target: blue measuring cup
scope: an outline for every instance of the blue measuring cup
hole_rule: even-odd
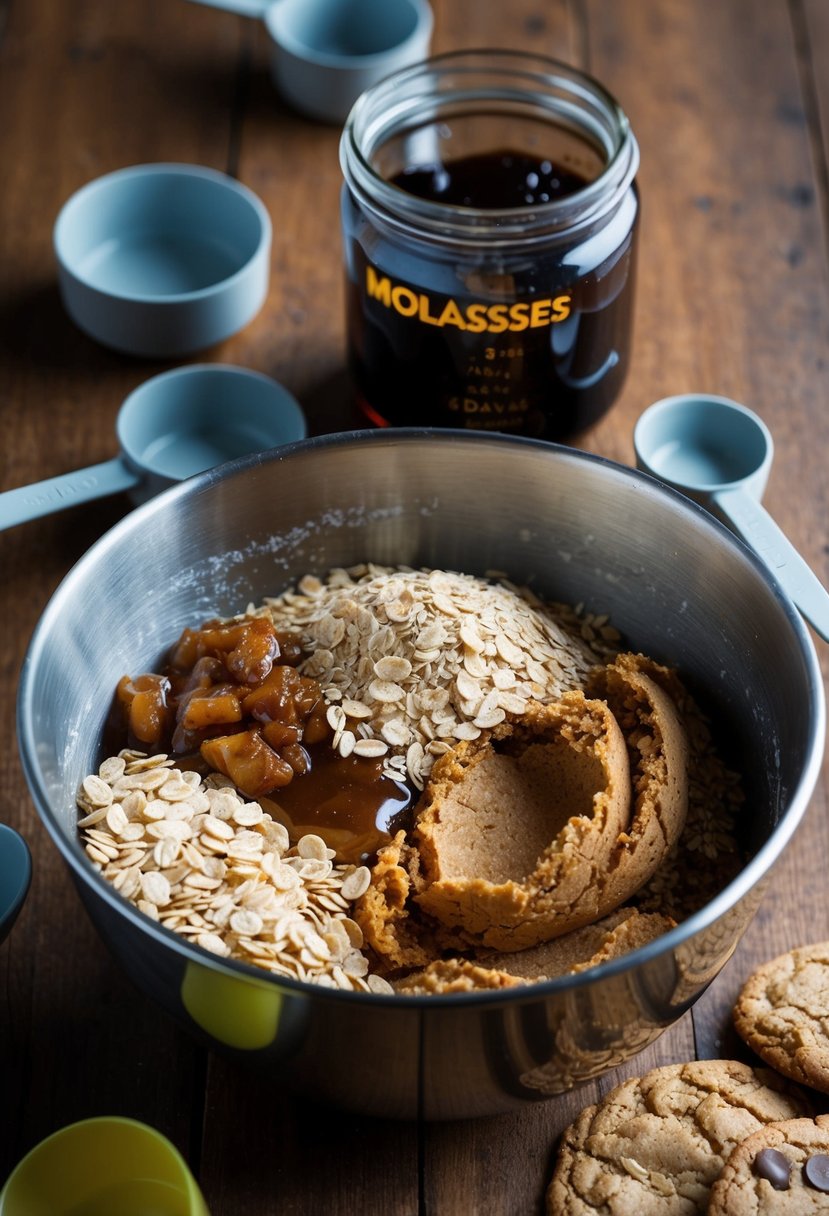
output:
[[[645,410],[635,426],[634,439],[637,467],[684,493],[717,515],[751,546],[774,574],[793,603],[823,639],[829,641],[829,593],[761,504],[775,450],[769,429],[752,410],[725,397],[685,394],[662,399]]]
[[[111,460],[0,494],[0,530],[82,503],[128,490],[136,504],[195,474],[235,458],[304,438],[308,432],[301,408],[284,387],[266,375],[233,365],[201,364],[175,369],[146,381],[127,397],[118,413],[116,429],[121,455]]]

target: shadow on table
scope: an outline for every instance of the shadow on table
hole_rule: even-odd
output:
[[[338,368],[302,394],[301,402],[307,418],[309,435],[319,435],[365,428],[370,425],[356,403],[353,387],[349,374],[345,368]]]
[[[117,366],[118,356],[95,343],[73,324],[62,306],[56,280],[27,287],[0,303],[0,354],[10,364],[24,364],[29,367],[89,370],[90,365],[98,365],[103,370]]]

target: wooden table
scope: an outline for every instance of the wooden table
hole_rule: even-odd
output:
[[[621,99],[641,143],[644,211],[633,368],[620,403],[582,443],[598,452],[629,463],[633,422],[647,403],[670,393],[702,389],[750,403],[770,425],[778,449],[766,504],[825,582],[829,581],[829,304],[827,266],[829,199],[829,9],[823,0],[731,0],[718,4],[677,0],[436,0],[435,49],[491,45],[537,49],[591,70]],[[265,30],[257,24],[176,0],[0,0],[0,487],[8,488],[106,459],[114,453],[114,414],[128,390],[165,367],[107,353],[72,327],[57,296],[50,230],[61,203],[84,182],[119,166],[148,161],[195,161],[236,175],[264,198],[274,222],[272,284],[266,307],[245,331],[206,355],[273,373],[299,397],[317,431],[347,428],[355,423],[344,370],[337,131],[299,118],[279,102],[269,81]],[[73,562],[129,507],[113,498],[0,534],[0,617],[3,621],[0,817],[23,831],[32,849],[36,877],[19,923],[0,954],[0,1180],[29,1146],[61,1125],[98,1113],[118,1112],[149,1121],[173,1139],[197,1171],[213,1216],[270,1213],[512,1214],[538,1211],[558,1133],[579,1108],[620,1079],[618,1073],[577,1094],[516,1115],[447,1125],[394,1124],[313,1108],[199,1050],[168,1018],[132,989],[93,932],[28,796],[15,749],[15,690],[27,640],[51,592]],[[623,1071],[628,1075],[660,1063],[739,1052],[728,1022],[735,991],[756,962],[797,943],[829,936],[829,826],[824,783],[776,873],[762,908],[731,963],[693,1011]]]

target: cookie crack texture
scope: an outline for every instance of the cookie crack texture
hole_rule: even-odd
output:
[[[746,982],[735,1006],[734,1019],[736,1029],[752,1049],[785,1075],[829,1094],[829,942],[820,942],[793,950],[765,964]]]
[[[666,1066],[620,1084],[595,1106],[587,1108],[563,1136],[547,1198],[547,1216],[584,1216],[595,1212],[607,1216],[691,1216],[706,1212],[710,1190],[725,1161],[737,1144],[766,1123],[803,1115],[807,1108],[800,1098],[784,1089],[782,1080],[733,1061],[700,1061],[689,1064]]]
[[[827,1211],[827,1195],[811,1188],[802,1169],[811,1156],[829,1152],[829,1117],[819,1116],[814,1119],[803,1118],[774,1122],[760,1128],[735,1147],[725,1164],[719,1178],[711,1189],[709,1216],[728,1216],[732,1213],[774,1216],[775,1212],[787,1212],[801,1216]],[[786,1191],[775,1190],[765,1175],[759,1177],[756,1164],[758,1155],[768,1149],[780,1151],[791,1166]]]

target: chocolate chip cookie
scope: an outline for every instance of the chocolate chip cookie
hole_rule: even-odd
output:
[[[795,1216],[829,1212],[829,1116],[818,1116],[815,1120],[805,1118],[769,1124],[749,1136],[734,1149],[712,1189],[708,1210],[709,1216]]]
[[[597,1105],[586,1108],[563,1136],[553,1177],[547,1193],[547,1216],[694,1216],[707,1210],[710,1192],[727,1158],[739,1143],[768,1123],[798,1118],[809,1113],[807,1102],[774,1073],[732,1061],[716,1060],[666,1066],[620,1084]]]

